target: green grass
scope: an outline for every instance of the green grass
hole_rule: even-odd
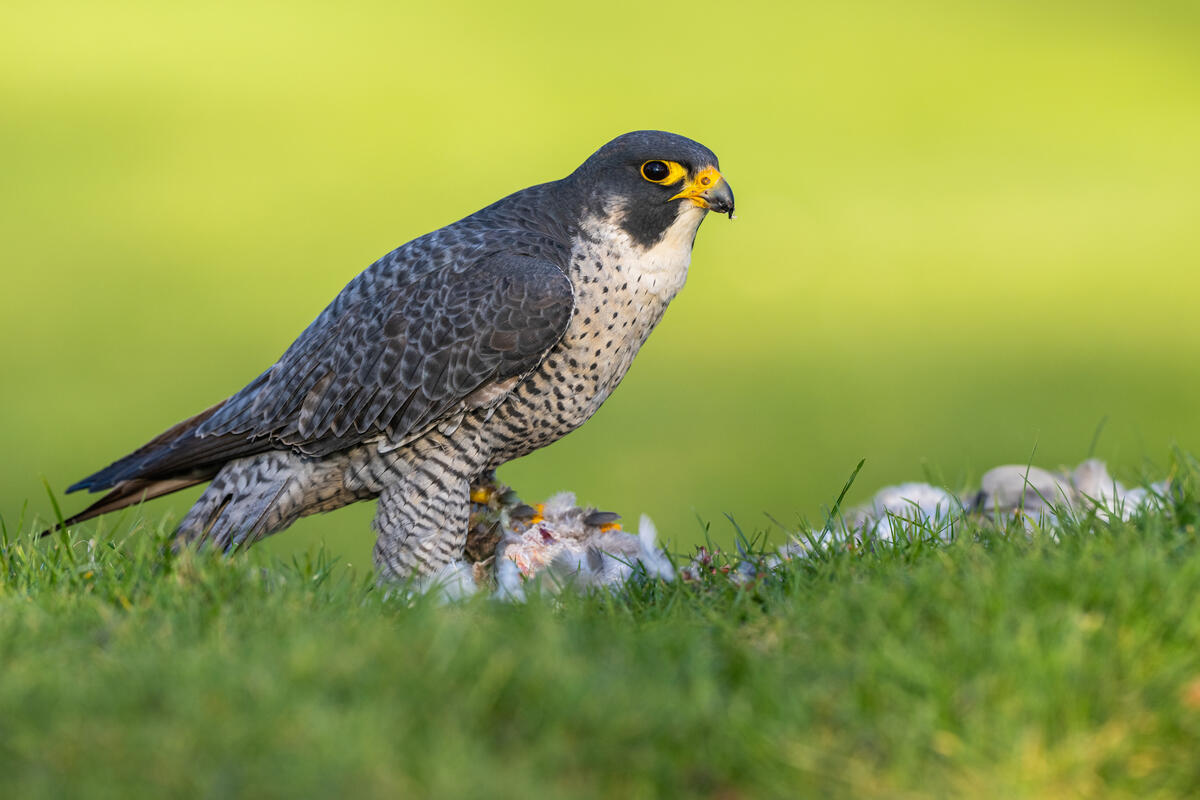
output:
[[[1192,460],[1180,458],[1169,507],[1118,524],[1076,514],[1057,535],[1027,535],[976,521],[944,545],[928,530],[894,546],[830,547],[748,587],[737,588],[719,575],[696,582],[642,583],[619,595],[569,596],[514,606],[479,597],[456,606],[390,597],[337,559],[315,554],[284,562],[259,549],[230,558],[170,553],[162,525],[130,517],[105,534],[88,527],[64,540],[31,541],[6,528],[0,558],[0,794],[12,797],[246,796],[715,797],[1184,797],[1200,792],[1200,612],[1200,483]]]

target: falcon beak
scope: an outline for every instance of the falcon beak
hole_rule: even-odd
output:
[[[730,187],[718,170],[710,166],[698,171],[684,187],[682,191],[670,198],[670,200],[687,199],[697,206],[718,213],[727,213],[733,220],[734,196]]]

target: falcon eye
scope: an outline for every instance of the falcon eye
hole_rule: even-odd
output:
[[[671,174],[672,170],[665,162],[658,160],[646,161],[642,166],[641,171],[644,178],[649,181],[656,183],[660,183],[666,180]]]

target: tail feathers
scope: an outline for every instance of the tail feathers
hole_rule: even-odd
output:
[[[212,478],[212,474],[195,474],[188,476],[184,476],[160,480],[137,479],[124,481],[118,484],[114,490],[105,495],[92,505],[51,528],[40,533],[41,537],[101,515],[184,489],[204,482]]]
[[[72,485],[67,489],[68,493],[81,490],[98,491],[110,488],[135,479],[166,478],[165,472],[196,464],[200,459],[214,454],[190,452],[199,449],[195,445],[204,444],[203,450],[220,450],[222,445],[227,449],[231,443],[223,439],[203,440],[189,435],[228,401],[224,400],[200,413],[175,425],[133,452],[103,469]],[[82,513],[86,514],[98,505],[105,502],[106,498]]]

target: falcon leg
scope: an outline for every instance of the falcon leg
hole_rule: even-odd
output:
[[[374,560],[383,579],[397,580],[432,575],[451,562],[462,558],[467,535],[469,516],[469,472],[453,461],[444,462],[434,455],[411,465],[381,492],[374,524],[378,536],[374,551]]]

